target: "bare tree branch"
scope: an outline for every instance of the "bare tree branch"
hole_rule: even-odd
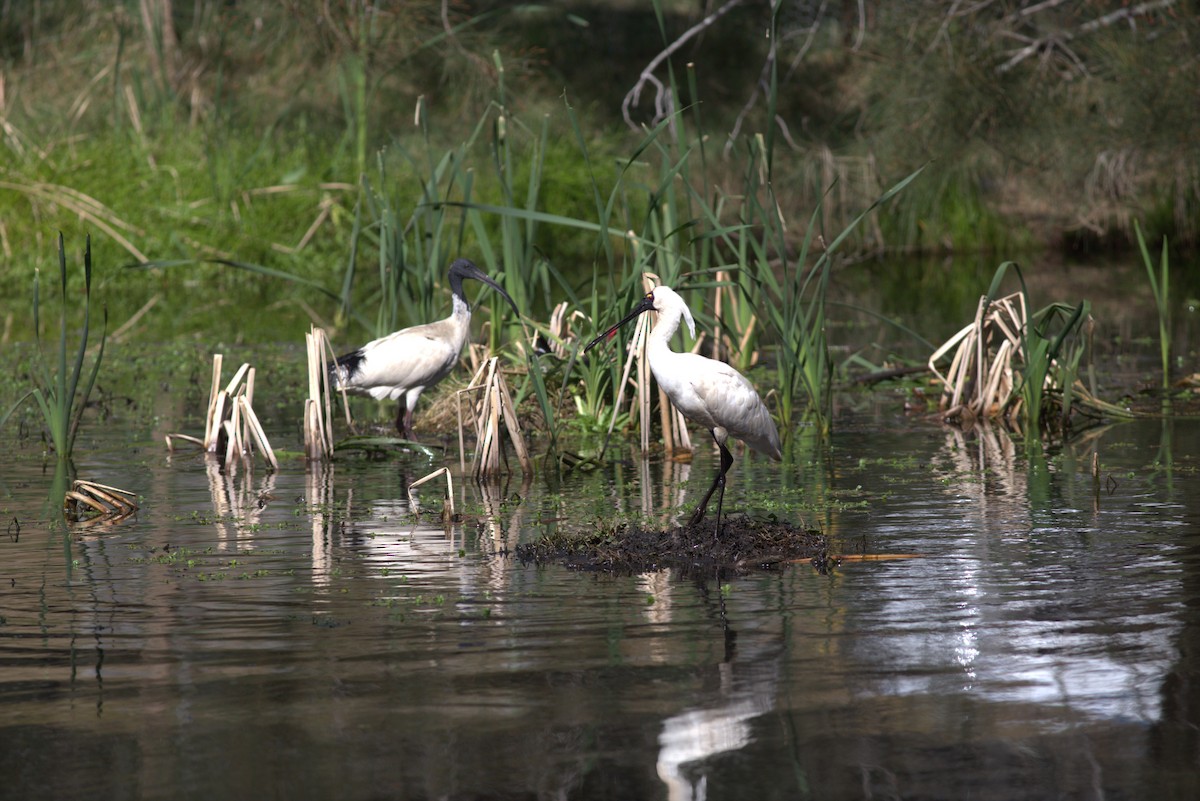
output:
[[[658,115],[664,107],[663,84],[652,76],[654,71],[668,58],[688,41],[706,29],[744,0],[728,0],[725,4],[684,33],[661,52],[643,69],[636,84],[626,95],[622,104],[623,117],[628,125],[635,130],[639,127],[632,121],[630,109],[638,104],[642,90],[647,82],[656,84],[655,108]],[[656,123],[662,118],[658,117],[651,122]]]
[[[828,0],[822,0],[812,24],[798,33],[807,33],[806,40],[792,60],[784,79],[785,83],[789,81],[803,59],[814,43],[815,37],[820,27],[821,20],[824,18]]]
[[[753,91],[736,118],[735,123],[727,138],[723,151],[726,157],[734,145],[747,115],[756,104],[761,90],[766,92],[768,76],[776,57],[776,45],[773,41],[768,56]],[[813,44],[826,10],[829,0],[822,0],[811,25],[780,38],[784,41],[806,33],[805,41],[791,62],[783,80],[785,84],[790,79]],[[777,114],[776,120],[786,140],[793,149],[799,149],[782,117]],[[780,0],[772,0],[774,4]]]
[[[1069,0],[1044,0],[1042,2],[1027,6],[1009,15],[1004,22],[1014,22],[1031,16],[1047,9],[1056,7],[1068,1]]]
[[[463,46],[458,38],[455,27],[451,23],[449,13],[449,0],[441,0],[441,21],[447,40],[451,42],[455,48],[473,64],[481,74],[493,77],[493,71],[487,61]]]
[[[1051,51],[1057,48],[1066,51],[1066,43],[1083,35],[1117,23],[1121,21],[1148,14],[1154,11],[1175,5],[1178,0],[1151,0],[1131,7],[1125,7],[1083,24],[1075,31],[1057,31],[1052,35],[1033,40],[1030,44],[1018,50],[1006,61],[995,70],[999,73],[1005,73],[1039,51]],[[1048,0],[1027,8],[1022,11],[1031,12],[1056,5],[1058,0]],[[1077,57],[1067,51],[1069,56],[1078,61]]]
[[[857,5],[858,26],[852,52],[858,52],[865,38],[866,18],[865,0],[858,0]]]
[[[1175,5],[1178,0],[1154,0],[1150,2],[1145,2],[1136,6],[1123,8],[1080,26],[1079,33],[1089,33],[1100,28],[1110,26],[1122,20],[1144,15],[1156,10]]]

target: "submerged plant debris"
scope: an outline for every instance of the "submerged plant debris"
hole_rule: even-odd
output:
[[[740,573],[776,568],[785,563],[809,560],[821,571],[831,562],[826,538],[819,531],[798,527],[786,522],[759,520],[746,517],[729,517],[724,520],[719,539],[713,519],[705,520],[694,526],[675,527],[666,530],[646,528],[636,522],[623,522],[615,525],[600,525],[593,531],[582,533],[559,532],[535,542],[517,545],[516,555],[524,563],[560,563],[570,568],[626,574],[675,569],[686,575],[706,575],[716,571]]]

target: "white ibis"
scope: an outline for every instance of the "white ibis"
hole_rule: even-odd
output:
[[[750,381],[728,364],[693,353],[677,353],[670,349],[669,342],[678,329],[681,319],[685,320],[691,335],[695,338],[695,322],[685,301],[669,287],[658,286],[645,296],[625,318],[587,345],[585,351],[613,335],[620,327],[646,311],[658,311],[658,319],[649,336],[647,352],[652,373],[673,404],[687,419],[708,429],[720,451],[721,463],[717,476],[689,522],[693,527],[703,519],[712,494],[719,488],[716,532],[719,537],[726,475],[734,460],[725,442],[730,435],[743,441],[750,447],[776,460],[782,459],[779,434],[767,408]]]
[[[502,287],[467,259],[458,259],[450,266],[448,276],[453,306],[451,315],[441,321],[406,328],[370,342],[358,349],[339,357],[331,369],[335,389],[379,399],[399,400],[395,425],[401,437],[411,435],[414,408],[422,392],[442,380],[456,365],[470,330],[470,308],[462,288],[463,279],[469,278],[481,281],[498,291],[520,315],[515,303]]]

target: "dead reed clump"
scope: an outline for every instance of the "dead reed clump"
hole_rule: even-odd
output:
[[[236,471],[239,462],[248,469],[252,466],[255,447],[262,455],[270,470],[278,470],[278,461],[253,408],[255,369],[247,363],[243,363],[225,388],[221,389],[222,354],[215,354],[213,360],[213,374],[204,439],[182,434],[167,434],[166,439],[168,450],[174,451],[174,440],[181,440],[198,445],[206,452],[222,458],[226,469]]]
[[[90,481],[77,479],[72,484],[64,499],[64,512],[69,521],[85,528],[98,525],[112,525],[122,522],[137,512],[139,508],[134,492]]]
[[[997,418],[1010,398],[1015,386],[1014,358],[1021,353],[1021,333],[1026,325],[1027,311],[1023,294],[1015,293],[994,301],[981,297],[974,321],[959,331],[930,356],[928,364],[930,369],[943,386],[940,408],[947,419],[959,416],[970,418]],[[937,368],[938,362],[952,350],[954,355],[945,375]]]
[[[472,473],[477,477],[493,476],[508,471],[503,445],[502,431],[506,432],[519,460],[523,474],[533,475],[533,465],[517,415],[514,403],[499,365],[499,357],[492,357],[479,366],[466,388],[455,394],[458,401],[458,427],[460,464],[465,471],[465,440],[461,400],[463,396],[477,395],[470,408],[470,421],[473,425],[477,444],[471,467]]]

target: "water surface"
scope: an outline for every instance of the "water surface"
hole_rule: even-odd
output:
[[[1200,789],[1195,754],[1200,746],[1200,545],[1196,485],[1198,422],[1153,420],[1117,426],[1032,458],[1002,433],[962,433],[885,416],[841,423],[830,451],[801,454],[783,465],[738,458],[725,505],[751,514],[800,513],[846,553],[917,554],[916,558],[845,563],[826,575],[803,563],[726,581],[683,581],[667,573],[615,577],[519,563],[512,548],[558,528],[580,530],[616,513],[669,520],[679,504],[702,493],[716,464],[705,447],[692,465],[629,458],[549,487],[542,479],[484,487],[455,476],[464,521],[444,529],[437,518],[442,488],[430,482],[419,490],[425,517],[414,518],[405,487],[443,459],[348,460],[314,474],[298,463],[229,476],[193,453],[166,454],[155,432],[109,426],[81,447],[80,475],[133,489],[142,496],[142,512],[118,526],[63,532],[44,523],[45,480],[26,444],[1,469],[4,517],[20,521],[0,543],[0,796],[16,798],[817,798],[1194,798]],[[1094,452],[1103,467],[1098,487],[1090,472]]]

